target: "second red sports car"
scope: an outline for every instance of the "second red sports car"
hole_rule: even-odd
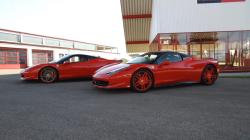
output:
[[[182,82],[199,82],[208,85],[212,85],[216,80],[218,76],[218,63],[216,60],[212,59],[203,60],[192,57],[185,54],[174,52],[166,51],[168,52],[155,52],[147,53],[133,59],[125,64],[116,64],[109,66],[104,67],[100,69],[94,74],[93,79],[93,83],[96,87],[101,88],[131,88],[138,92],[144,92],[148,91],[151,87],[155,87],[166,84],[170,84]]]
[[[47,64],[40,64],[26,69],[22,72],[21,73],[21,78],[25,80],[41,80],[42,82],[49,83],[55,82],[57,80],[64,79],[79,78],[88,77],[92,77],[92,76],[96,70],[106,65],[114,63],[119,63],[122,61],[114,60],[109,60],[102,58],[86,55],[79,54],[75,54],[73,55],[68,55],[56,61],[53,61]]]

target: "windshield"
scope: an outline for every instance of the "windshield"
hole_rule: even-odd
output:
[[[150,64],[154,63],[156,59],[159,55],[160,54],[143,54],[143,55],[136,57],[133,59],[127,62],[129,64]]]

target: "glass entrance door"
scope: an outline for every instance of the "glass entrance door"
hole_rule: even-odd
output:
[[[215,44],[202,44],[201,48],[202,46],[202,58],[213,58],[214,60],[215,56]]]
[[[191,44],[190,47],[190,55],[194,56],[198,58],[204,59],[209,58],[215,58],[215,44]]]
[[[190,55],[194,56],[198,58],[202,58],[201,55],[201,45],[199,44],[191,44],[190,47]]]

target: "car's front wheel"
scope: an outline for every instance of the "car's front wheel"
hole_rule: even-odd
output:
[[[216,70],[215,66],[211,65],[207,65],[204,69],[201,77],[201,83],[205,85],[210,85],[214,84],[214,83],[217,79],[218,75],[217,68]]]
[[[151,73],[147,70],[146,70],[142,69],[144,70],[139,70],[134,73],[131,80],[131,88],[137,92],[142,92],[140,93],[148,91],[152,86],[153,84],[153,77]]]
[[[42,82],[47,83],[52,83],[56,81],[58,77],[58,75],[57,71],[53,68],[49,67],[47,67],[43,68],[40,72],[39,77]]]

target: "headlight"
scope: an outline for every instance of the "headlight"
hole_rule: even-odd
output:
[[[26,72],[33,68],[33,66],[31,67],[26,68],[25,67],[24,72]]]
[[[106,74],[111,75],[115,74],[123,70],[128,68],[130,66],[126,66],[126,67],[117,68],[117,69],[111,71],[106,73]]]
[[[24,69],[19,72],[22,73],[26,72],[26,69]]]
[[[24,69],[24,72],[30,71],[31,70],[35,67],[39,65],[39,64],[35,65],[34,65],[30,67]]]

